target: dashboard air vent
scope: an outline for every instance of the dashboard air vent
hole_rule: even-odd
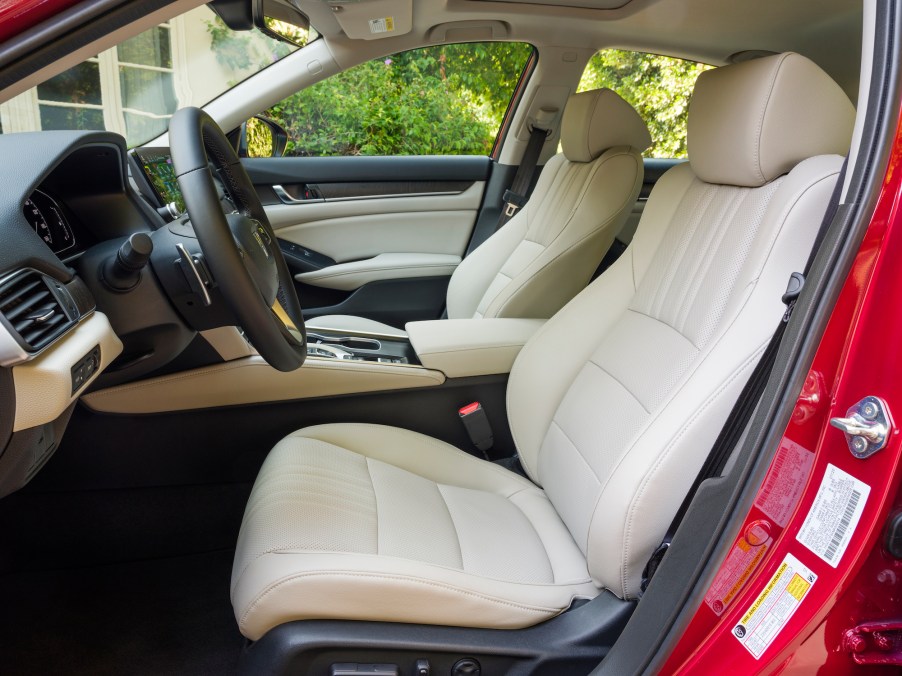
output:
[[[0,284],[0,312],[8,329],[12,329],[13,335],[27,352],[37,352],[54,340],[75,323],[77,311],[65,287],[52,279],[33,270],[27,270]]]

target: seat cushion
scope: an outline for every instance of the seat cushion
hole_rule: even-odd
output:
[[[526,479],[430,437],[396,428],[359,423],[309,427],[281,440],[265,461],[252,492],[241,528],[232,577],[232,601],[241,632],[254,640],[279,623],[302,619],[352,619],[498,628],[528,627],[562,612],[578,597],[591,598],[599,592],[588,576],[585,558],[542,491]]]

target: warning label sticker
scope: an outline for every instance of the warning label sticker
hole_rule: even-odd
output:
[[[716,615],[720,616],[735,598],[744,586],[770,547],[773,539],[765,536],[759,540],[757,545],[750,544],[745,538],[740,538],[735,544],[725,560],[705,598],[705,602]]]
[[[763,654],[793,615],[817,579],[816,575],[793,556],[788,553],[765,588],[734,627],[732,633],[747,650],[758,660]]]
[[[393,16],[369,20],[369,26],[371,33],[375,34],[382,33],[391,32],[395,30]]]
[[[778,525],[784,527],[796,506],[807,482],[814,459],[814,454],[799,444],[784,438],[773,463],[769,470],[762,488],[754,504]]]
[[[832,464],[828,464],[827,469],[811,508],[796,538],[801,543],[832,567],[836,568],[844,553],[858,524],[870,491],[870,487]]]

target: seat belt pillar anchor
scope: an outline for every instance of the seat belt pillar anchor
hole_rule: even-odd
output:
[[[784,322],[788,321],[792,313],[795,304],[805,284],[805,275],[800,272],[792,272],[785,291],[781,299],[787,308],[783,318]]]

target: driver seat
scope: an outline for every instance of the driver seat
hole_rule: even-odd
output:
[[[510,428],[529,480],[430,437],[402,429],[368,424],[331,424],[302,429],[279,442],[264,462],[245,511],[233,568],[232,601],[241,632],[254,641],[279,624],[302,619],[365,620],[492,628],[519,628],[537,624],[606,589],[624,600],[638,597],[643,566],[657,547],[784,311],[781,299],[790,273],[803,268],[849,145],[855,112],[844,92],[808,58],[788,53],[712,70],[700,76],[690,105],[688,162],[669,171],[654,188],[632,244],[617,262],[542,327],[521,352],[510,375],[507,399]]]

